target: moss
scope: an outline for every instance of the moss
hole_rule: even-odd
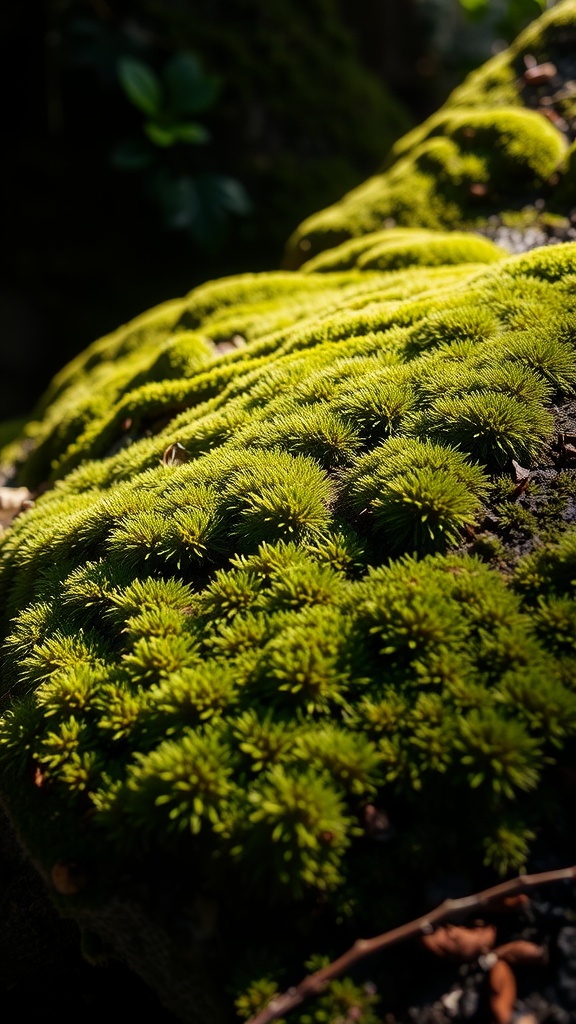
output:
[[[297,972],[311,949],[330,948],[342,928],[380,930],[388,892],[395,892],[397,914],[418,913],[427,881],[441,863],[499,875],[525,867],[542,835],[561,855],[567,838],[543,823],[576,730],[573,677],[573,478],[565,471],[535,506],[518,502],[511,477],[516,462],[539,471],[552,452],[553,416],[575,394],[574,323],[566,304],[576,266],[576,245],[563,244],[512,257],[471,235],[407,231],[350,242],[300,272],[246,275],[208,284],[101,339],[63,370],[25,429],[2,450],[15,482],[37,489],[36,500],[0,537],[3,696],[0,723],[0,791],[24,846],[50,885],[54,863],[78,864],[87,884],[71,897],[53,894],[61,910],[83,920],[135,896],[128,878],[149,887],[151,864],[164,865],[143,905],[150,921],[159,902],[167,901],[162,934],[197,926],[197,894],[218,904],[226,958],[246,977],[223,1017],[257,999],[262,968],[253,974],[240,938],[247,908],[277,954]],[[406,822],[385,849],[367,838],[363,811],[376,801]],[[532,552],[510,565],[506,537],[528,537]],[[399,270],[380,258],[396,247],[411,264]],[[499,507],[499,536],[483,529],[486,512]],[[178,911],[161,879],[178,878]],[[173,992],[177,958],[158,987]],[[244,338],[239,348],[218,347],[233,331]],[[198,995],[178,1011],[194,1022]],[[402,874],[409,847],[413,873]]]
[[[290,236],[285,251],[285,265],[294,268],[345,241],[386,227],[445,228],[482,228],[495,213],[500,217],[533,204],[538,196],[554,214],[564,212],[573,192],[573,159],[568,154],[564,136],[540,113],[528,108],[530,98],[523,78],[524,56],[543,61],[561,60],[576,38],[576,6],[573,0],[562,0],[520,35],[512,45],[469,76],[450,96],[442,108],[395,143],[380,171],[332,205],[302,222]]]
[[[301,269],[306,272],[335,271],[358,267],[362,269],[391,270],[412,266],[431,266],[470,263],[488,263],[499,259],[505,254],[503,250],[486,239],[471,233],[457,232],[436,232],[415,228],[388,230],[365,234],[359,239],[352,239],[322,253],[303,264]]]
[[[25,851],[43,876],[59,910],[106,937],[187,1024],[224,1024],[260,1005],[284,977],[298,977],[313,950],[326,952],[420,913],[437,874],[465,867],[471,884],[529,868],[541,856],[573,861],[574,832],[564,788],[576,735],[574,474],[562,465],[557,433],[571,425],[576,387],[575,244],[565,243],[510,256],[474,231],[462,231],[467,183],[495,184],[494,204],[541,187],[563,148],[547,121],[512,105],[509,53],[480,75],[497,108],[494,113],[455,103],[426,124],[387,171],[387,205],[402,228],[370,228],[308,260],[301,270],[241,275],[208,283],[101,338],[61,371],[22,430],[6,427],[0,457],[12,484],[30,486],[35,498],[0,534],[0,795]],[[359,994],[346,977],[327,995],[326,1012],[343,1015]],[[378,843],[366,820],[374,806],[391,815],[388,843]],[[246,948],[246,918],[264,947]],[[219,977],[235,977],[224,995]]]

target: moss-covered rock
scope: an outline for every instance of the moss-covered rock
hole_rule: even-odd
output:
[[[576,839],[572,813],[576,740],[575,644],[576,486],[576,243],[563,243],[512,256],[476,232],[434,231],[424,216],[419,226],[363,233],[310,258],[300,270],[247,274],[207,283],[183,297],[151,310],[92,345],[59,373],[26,425],[9,424],[1,433],[1,481],[29,500],[6,504],[0,543],[0,797],[25,853],[40,874],[56,906],[130,965],[185,1024],[233,1024],[304,973],[311,957],[336,956],[359,935],[379,932],[423,911],[435,886],[454,871],[468,890],[538,863],[574,862]],[[509,98],[493,115],[472,113],[488,160],[513,190],[542,177],[559,152],[557,135],[539,115],[516,109]],[[382,1001],[347,977],[330,987],[314,1021],[346,1019],[345,1006],[361,1008],[364,1024],[380,1021],[412,968],[370,965]],[[425,131],[419,158],[467,139],[468,114],[448,113],[450,135]],[[429,180],[443,182],[440,160]]]
[[[521,214],[525,223],[532,223],[535,210],[567,215],[566,201],[574,202],[574,167],[567,150],[575,135],[576,101],[574,90],[576,30],[576,0],[562,0],[520,35],[512,46],[492,58],[453,92],[441,109],[394,144],[381,171],[344,196],[340,201],[304,221],[293,233],[286,247],[285,266],[293,268],[347,239],[392,226],[407,227],[484,229],[494,215],[505,220],[511,213]]]
[[[571,768],[576,730],[574,622],[574,471],[552,460],[555,429],[576,388],[575,245],[559,245],[512,257],[476,236],[403,231],[347,243],[299,272],[247,275],[208,283],[184,298],[150,311],[94,345],[61,372],[30,422],[2,451],[5,477],[30,489],[35,502],[15,517],[0,539],[3,711],[0,723],[0,792],[22,843],[61,910],[110,944],[185,1022],[233,1021],[315,954],[341,949],[353,934],[378,931],[421,908],[429,882],[440,872],[464,865],[469,879],[517,871],[541,848],[563,858],[575,841],[563,809],[562,781]],[[540,518],[517,504],[513,475],[519,466],[551,478]],[[366,824],[370,807],[386,808],[393,830],[384,847]],[[255,939],[247,950],[243,925],[249,914]],[[521,549],[511,540],[533,515]],[[231,979],[226,992],[217,981],[223,970]]]

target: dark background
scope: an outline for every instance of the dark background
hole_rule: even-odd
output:
[[[537,12],[536,0],[489,0],[477,20],[466,17],[458,0],[143,0],[24,0],[3,5],[0,15],[0,61],[3,95],[0,221],[2,252],[0,287],[0,421],[27,415],[54,372],[87,344],[147,308],[217,276],[279,267],[287,235],[309,214],[329,204],[376,171],[395,138],[439,106],[465,73],[488,57]],[[190,229],[168,225],[143,173],[114,167],[110,156],[121,140],[142,134],[143,114],[131,104],[120,86],[117,69],[120,56],[135,56],[159,72],[171,54],[194,52],[205,70],[223,80],[219,99],[197,119],[211,132],[211,142],[201,146],[179,146],[155,152],[161,166],[185,165],[189,174],[225,174],[241,184],[250,202],[250,213],[227,215],[200,241]]]

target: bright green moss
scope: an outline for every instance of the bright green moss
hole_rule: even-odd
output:
[[[285,936],[305,929],[316,949],[345,921],[372,931],[381,929],[387,892],[394,890],[404,917],[415,900],[413,882],[398,892],[408,842],[415,875],[425,882],[433,865],[466,863],[496,874],[522,868],[541,833],[555,773],[575,732],[573,533],[557,531],[554,545],[538,541],[537,518],[509,499],[500,503],[502,525],[521,530],[523,513],[536,546],[508,580],[498,573],[502,550],[482,562],[482,532],[467,555],[495,488],[507,489],[512,460],[537,467],[555,430],[550,408],[575,394],[575,325],[568,307],[576,247],[568,244],[513,257],[490,251],[488,263],[469,259],[468,236],[459,265],[445,264],[397,270],[355,269],[374,240],[344,246],[346,270],[249,276],[208,284],[169,309],[149,314],[75,361],[19,439],[3,450],[22,483],[50,485],[0,538],[0,587],[3,603],[3,716],[0,720],[0,789],[24,843],[48,880],[54,861],[79,862],[89,881],[71,909],[78,914],[123,890],[122,874],[146,875],[151,859],[179,877],[184,862],[188,906],[200,892],[216,900],[231,935],[245,916],[244,894],[266,892],[266,904],[255,911],[266,935],[279,906],[285,929],[273,942],[298,970],[305,952]],[[366,804],[390,801],[416,822],[400,840],[371,847],[362,824]],[[246,344],[221,353],[215,344],[222,323],[246,330]],[[241,967],[243,950],[233,943],[232,955]]]
[[[566,145],[560,133],[538,113],[513,107],[484,111],[473,108],[442,111],[430,119],[418,140],[386,170],[348,194],[338,204],[310,218],[299,227],[288,242],[286,265],[296,267],[316,254],[341,243],[347,238],[380,231],[388,219],[397,226],[434,229],[468,227],[482,224],[491,213],[517,207],[519,198],[532,195],[561,165],[566,152]],[[422,253],[421,262],[433,262],[435,249],[441,242],[433,242]],[[454,249],[447,241],[446,250],[456,256],[458,249],[454,239]],[[378,257],[375,253],[366,265],[378,266]],[[393,250],[387,255],[393,267]],[[379,259],[386,260],[385,248]]]
[[[524,32],[505,52],[496,55],[455,89],[442,108],[395,143],[379,172],[334,204],[304,220],[291,235],[285,250],[285,266],[296,268],[348,240],[388,228],[469,229],[482,227],[493,213],[506,220],[506,213],[531,208],[537,195],[542,197],[551,213],[565,214],[574,193],[574,161],[567,153],[567,145],[561,133],[538,112],[530,109],[523,74],[526,69],[524,57],[543,62],[562,61],[564,52],[576,43],[576,5],[573,0],[561,0]],[[565,116],[570,122],[574,114],[574,101],[567,90]]]
[[[470,263],[488,263],[502,258],[503,250],[482,237],[462,232],[440,232],[426,231],[415,228],[382,231],[364,235],[359,239],[352,239],[333,249],[329,249],[303,264],[302,270],[309,272],[332,271],[359,267],[363,269],[392,270],[415,265],[428,266]]]

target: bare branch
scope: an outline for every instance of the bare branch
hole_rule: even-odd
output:
[[[410,922],[370,939],[358,939],[348,951],[326,966],[304,978],[298,985],[275,997],[258,1013],[245,1024],[267,1024],[289,1013],[307,999],[322,993],[330,981],[339,976],[360,960],[407,939],[430,933],[434,926],[448,919],[486,906],[505,897],[514,895],[539,886],[561,881],[576,880],[576,865],[571,867],[529,875],[521,875],[469,896],[444,901],[432,911]]]

